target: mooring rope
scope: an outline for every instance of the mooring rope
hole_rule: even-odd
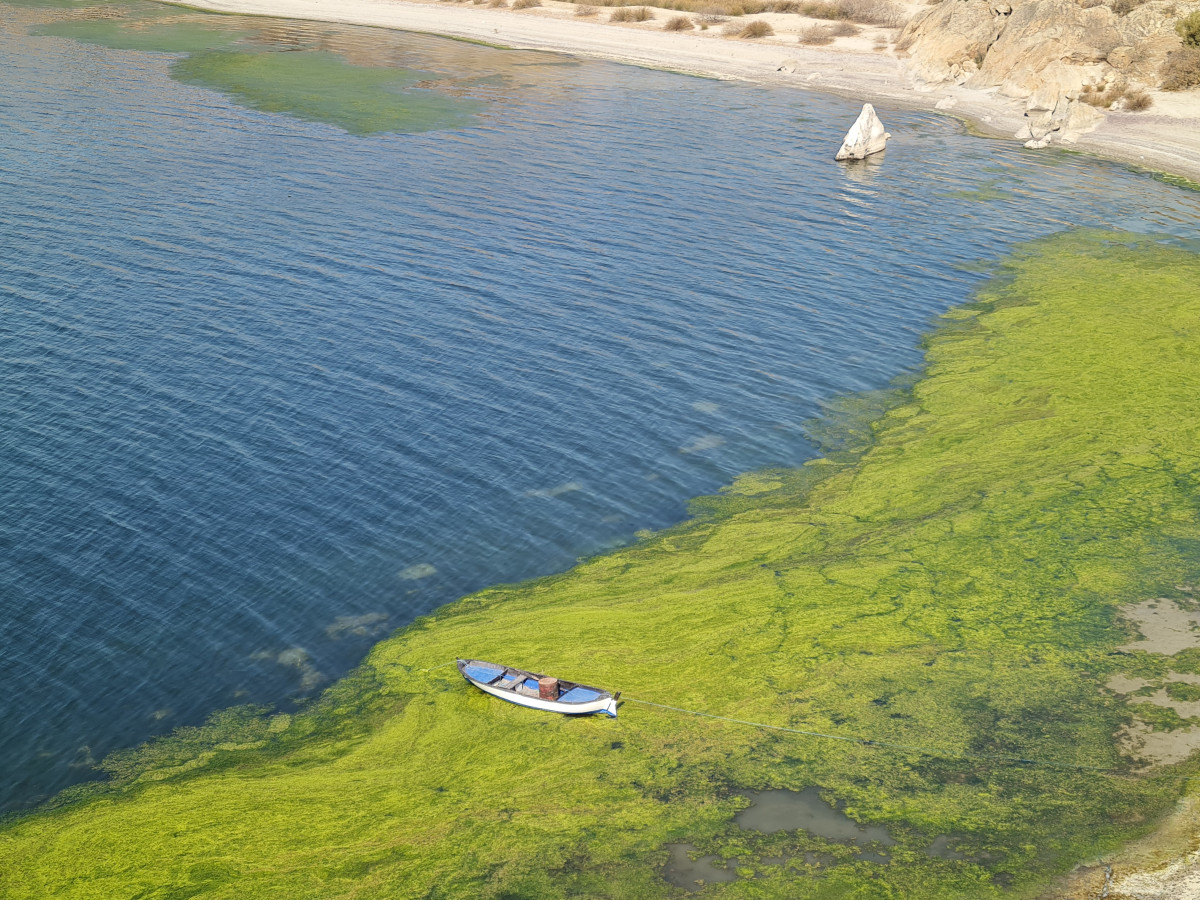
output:
[[[885,748],[951,760],[974,760],[1082,772],[1089,772],[1115,778],[1142,780],[1149,779],[1200,780],[1200,776],[1168,775],[1156,775],[1140,776],[1110,768],[999,754],[954,752],[926,746],[905,744],[896,742],[832,734],[740,719],[668,705],[622,695],[621,699],[642,705],[745,726],[843,742],[861,746]]]
[[[1139,775],[1106,767],[1067,763],[1050,760],[1001,754],[975,753],[967,751],[950,751],[939,748],[891,741],[834,734],[736,718],[651,701],[619,694],[621,700],[645,706],[743,726],[847,743],[859,746],[888,749],[949,760],[972,760],[1023,766],[1092,773],[1108,777],[1137,780],[1159,780],[1200,781],[1200,776],[1172,775]],[[428,672],[456,664],[456,661],[418,670]]]

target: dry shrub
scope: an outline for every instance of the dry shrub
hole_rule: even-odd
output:
[[[1111,108],[1114,103],[1124,97],[1129,86],[1123,82],[1114,82],[1108,85],[1086,85],[1082,88],[1079,99],[1083,102],[1098,108]]]
[[[845,37],[856,36],[862,33],[861,28],[847,21],[841,21],[832,26],[832,33],[833,37]]]
[[[489,0],[491,1],[487,4],[489,8],[507,8],[508,4],[507,0]]]
[[[1170,91],[1186,90],[1200,85],[1200,47],[1187,46],[1170,53],[1160,72],[1162,89]]]
[[[1145,4],[1149,0],[1114,0],[1112,7],[1113,11],[1117,16],[1122,17],[1126,16],[1135,9]]]
[[[796,13],[818,18],[855,21],[864,24],[899,25],[905,20],[901,8],[886,0],[655,0],[654,7],[675,12],[695,14],[694,22],[702,28],[715,22],[703,20],[702,16],[740,17],[770,13]],[[619,8],[634,6],[646,0],[586,0],[590,5]],[[813,9],[822,14],[814,16]]]
[[[541,6],[541,0],[513,0],[511,9],[519,10]]]
[[[742,39],[756,39],[774,35],[774,29],[770,24],[762,20],[757,20],[747,23],[738,35]]]
[[[1152,97],[1145,91],[1136,90],[1127,92],[1125,98],[1124,109],[1133,112],[1139,112],[1150,108],[1153,103]]]
[[[801,5],[800,10],[802,14],[811,18],[830,20],[844,20],[873,25],[898,26],[906,20],[905,12],[898,6],[888,0],[811,0]]]
[[[710,2],[704,5],[703,10],[710,13],[721,14],[729,16],[736,16],[755,15],[770,11],[772,4],[758,0],[719,0],[719,2]]]
[[[801,44],[810,45],[824,45],[831,44],[834,40],[831,27],[827,25],[813,25],[801,30],[798,35],[798,39]]]
[[[1200,10],[1197,10],[1176,22],[1175,30],[1186,47],[1200,47]]]
[[[634,7],[624,6],[616,9],[610,14],[609,22],[642,22],[650,20],[654,18],[653,12],[649,9],[645,7]]]
[[[589,17],[597,15],[598,11],[594,6],[582,5],[584,6],[577,6],[575,10],[575,15],[578,17]]]
[[[694,24],[688,16],[678,15],[669,19],[664,26],[664,30],[675,32],[690,30],[694,28]]]

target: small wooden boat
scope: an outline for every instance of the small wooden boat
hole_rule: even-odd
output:
[[[585,715],[602,713],[615,718],[617,714],[617,701],[621,693],[614,695],[602,689],[550,677],[484,661],[457,659],[457,667],[467,682],[487,693],[518,705],[570,715]]]

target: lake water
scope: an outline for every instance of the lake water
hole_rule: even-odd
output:
[[[64,2],[0,6],[0,766],[0,809],[20,808],[87,776],[95,759],[236,703],[292,704],[350,669],[382,634],[471,590],[554,571],[685,516],[686,502],[755,467],[798,464],[813,454],[802,425],[836,394],[878,387],[920,364],[919,337],[934,315],[967,298],[985,266],[1020,240],[1080,224],[1196,236],[1198,197],[1115,166],[968,137],[950,119],[882,109],[893,139],[884,159],[847,168],[831,158],[857,107],[840,99],[366,29],[197,15],[142,3],[96,9]]]

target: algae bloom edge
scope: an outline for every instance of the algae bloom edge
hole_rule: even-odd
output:
[[[205,724],[104,761],[112,780],[71,790],[51,808],[9,821],[0,833],[0,894],[69,897],[89,877],[99,894],[117,895],[135,884],[254,896],[332,892],[345,896],[616,897],[673,895],[657,869],[681,840],[733,867],[740,879],[705,888],[713,896],[910,896],[975,898],[1026,895],[1066,868],[1144,833],[1180,794],[1178,777],[1197,771],[1194,762],[1157,768],[1158,779],[1085,775],[1086,766],[1136,775],[1114,736],[1132,720],[1131,708],[1102,687],[1113,672],[1149,676],[1200,662],[1117,650],[1131,636],[1119,608],[1145,595],[1192,603],[1200,578],[1200,475],[1191,459],[1199,418],[1200,257],[1154,238],[1077,231],[1034,242],[1011,256],[971,304],[949,312],[927,342],[927,370],[909,386],[841,400],[813,433],[827,455],[801,468],[745,475],[725,494],[696,501],[697,518],[556,576],[472,594],[378,644],[363,665],[302,713],[268,718],[251,709],[224,711]],[[641,710],[616,722],[551,720],[477,696],[440,663],[464,652],[508,658],[624,689],[630,694],[745,719],[946,749],[943,757],[823,743]],[[884,860],[802,831],[759,833],[734,824],[747,790],[816,787],[857,822],[886,826],[894,841]],[[1039,757],[1063,763],[1060,770],[983,763],[954,755]],[[219,862],[206,834],[220,836]]]

